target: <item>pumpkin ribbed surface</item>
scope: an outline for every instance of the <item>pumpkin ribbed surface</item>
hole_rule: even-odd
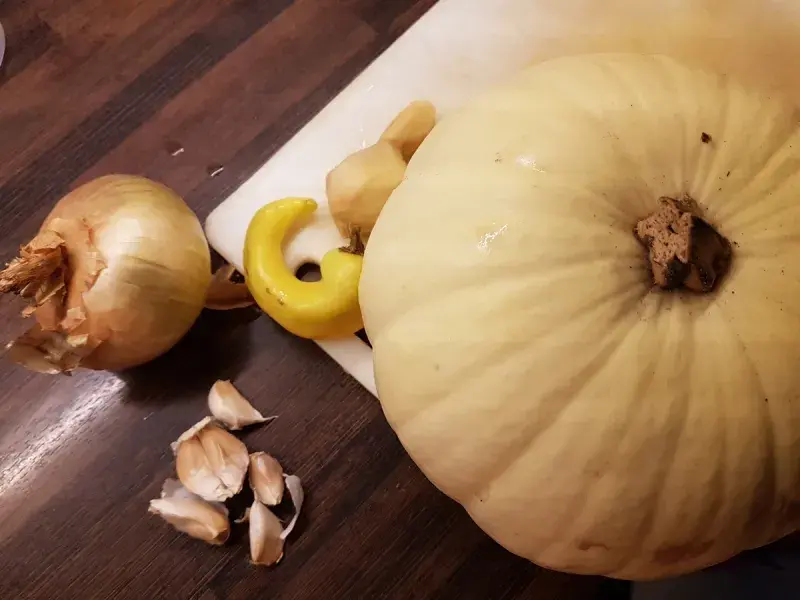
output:
[[[600,54],[557,59],[533,66],[442,120],[411,160],[406,178],[384,208],[367,246],[360,292],[366,328],[373,345],[378,389],[385,415],[410,455],[433,484],[465,507],[480,527],[511,551],[552,569],[636,579],[659,577],[701,568],[790,533],[800,521],[800,113],[777,94],[748,89],[723,75],[700,71],[663,56]],[[686,195],[696,200],[704,219],[733,244],[730,270],[710,294],[655,289],[643,246],[632,233],[638,222],[657,209],[659,198]]]

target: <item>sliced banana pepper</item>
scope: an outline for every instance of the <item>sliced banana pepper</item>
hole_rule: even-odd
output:
[[[363,323],[358,300],[358,287],[363,261],[363,246],[358,242],[350,248],[338,248],[327,252],[320,263],[321,281],[303,282],[287,267],[283,254],[283,244],[287,234],[297,222],[311,217],[318,205],[310,198],[286,198],[263,206],[254,216],[247,230],[244,249],[244,273],[247,286],[259,307],[284,328],[297,336],[310,339],[341,337],[353,334],[362,329]]]

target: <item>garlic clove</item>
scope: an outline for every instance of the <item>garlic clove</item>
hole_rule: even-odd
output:
[[[294,508],[294,513],[292,518],[281,534],[281,538],[284,540],[291,534],[296,525],[300,515],[305,496],[300,478],[295,475],[284,475],[286,489],[288,489]]]
[[[176,441],[171,444],[172,452],[177,455],[177,451],[182,443],[195,437],[203,429],[214,422],[213,417],[206,417],[184,432],[181,435]]]
[[[280,464],[275,458],[264,452],[250,454],[249,475],[250,486],[254,493],[255,499],[268,506],[277,506],[282,500],[285,487],[283,470]]]
[[[214,425],[206,428],[197,434],[213,470],[225,486],[234,494],[240,493],[244,485],[244,481],[249,465],[249,455],[245,444],[226,430]]]
[[[254,304],[254,300],[246,284],[232,281],[237,269],[231,265],[224,265],[214,273],[206,295],[205,307],[211,310],[229,310],[248,307]]]
[[[284,541],[282,537],[282,525],[278,518],[264,505],[256,500],[249,509],[249,530],[251,562],[256,565],[271,566],[279,562],[283,558]]]
[[[242,490],[249,463],[249,457],[245,445],[230,433],[215,424],[212,419],[206,418],[185,433],[172,445],[176,453],[176,470],[181,483],[190,491],[209,501],[223,502]]]
[[[176,457],[176,471],[179,479],[183,485],[193,493],[209,501],[223,502],[235,494],[228,489],[212,469],[201,443],[197,438],[185,441],[181,444]]]
[[[265,417],[256,409],[250,403],[233,385],[229,380],[218,380],[212,387],[209,393],[208,400],[209,410],[213,416],[230,430],[239,430],[250,425],[268,422],[278,417],[274,416]]]
[[[176,529],[192,537],[214,545],[222,545],[228,540],[230,533],[230,526],[227,509],[222,504],[209,502],[192,493],[175,480],[169,479],[164,482],[160,498],[151,500],[148,511],[152,514],[158,515]]]

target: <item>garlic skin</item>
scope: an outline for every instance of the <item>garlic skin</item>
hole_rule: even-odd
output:
[[[4,58],[6,42],[5,41],[5,35],[2,23],[0,23],[0,66],[2,66],[3,58]]]
[[[294,513],[292,518],[281,534],[281,538],[285,540],[292,532],[296,525],[300,515],[305,496],[300,478],[295,475],[284,475],[285,485],[289,492],[294,508]]]
[[[282,536],[282,525],[278,518],[264,505],[256,500],[249,509],[249,524],[250,554],[251,562],[256,565],[271,566],[279,562],[283,556],[284,542]]]
[[[231,532],[227,509],[222,504],[208,502],[189,491],[174,479],[167,479],[164,483],[162,488],[161,497],[150,501],[148,512],[159,516],[177,530],[194,538],[199,539],[213,545],[223,545],[228,539]]]
[[[239,524],[248,523],[250,518],[250,512],[251,508],[247,507],[243,515],[239,518],[234,520],[234,524]]]
[[[214,424],[214,417],[206,417],[182,433],[178,439],[170,444],[173,454],[177,455],[178,450],[181,444],[195,437],[201,430],[210,425]]]
[[[173,445],[176,456],[176,470],[181,483],[190,491],[210,502],[222,502],[234,496],[242,490],[249,463],[249,458],[246,446],[234,436],[220,427],[210,418],[206,418],[184,433]]]
[[[268,506],[276,506],[282,502],[285,487],[283,470],[279,462],[272,456],[264,452],[257,452],[250,455],[249,476],[249,482],[256,500]]]
[[[212,387],[208,396],[208,403],[209,409],[214,418],[223,424],[230,430],[240,430],[250,425],[268,422],[278,417],[274,416],[265,417],[256,409],[250,403],[233,385],[229,380],[218,380]]]

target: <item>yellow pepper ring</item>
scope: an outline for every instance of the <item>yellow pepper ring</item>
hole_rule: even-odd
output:
[[[309,219],[317,207],[317,202],[308,198],[286,198],[266,205],[255,214],[248,227],[244,248],[244,273],[247,286],[259,307],[284,328],[297,336],[310,339],[341,337],[353,334],[362,329],[363,325],[358,299],[358,288],[363,258],[358,251],[347,249],[334,249],[325,254],[320,264],[321,280],[314,282],[302,282],[286,265],[283,254],[283,243],[288,233],[299,221]]]

